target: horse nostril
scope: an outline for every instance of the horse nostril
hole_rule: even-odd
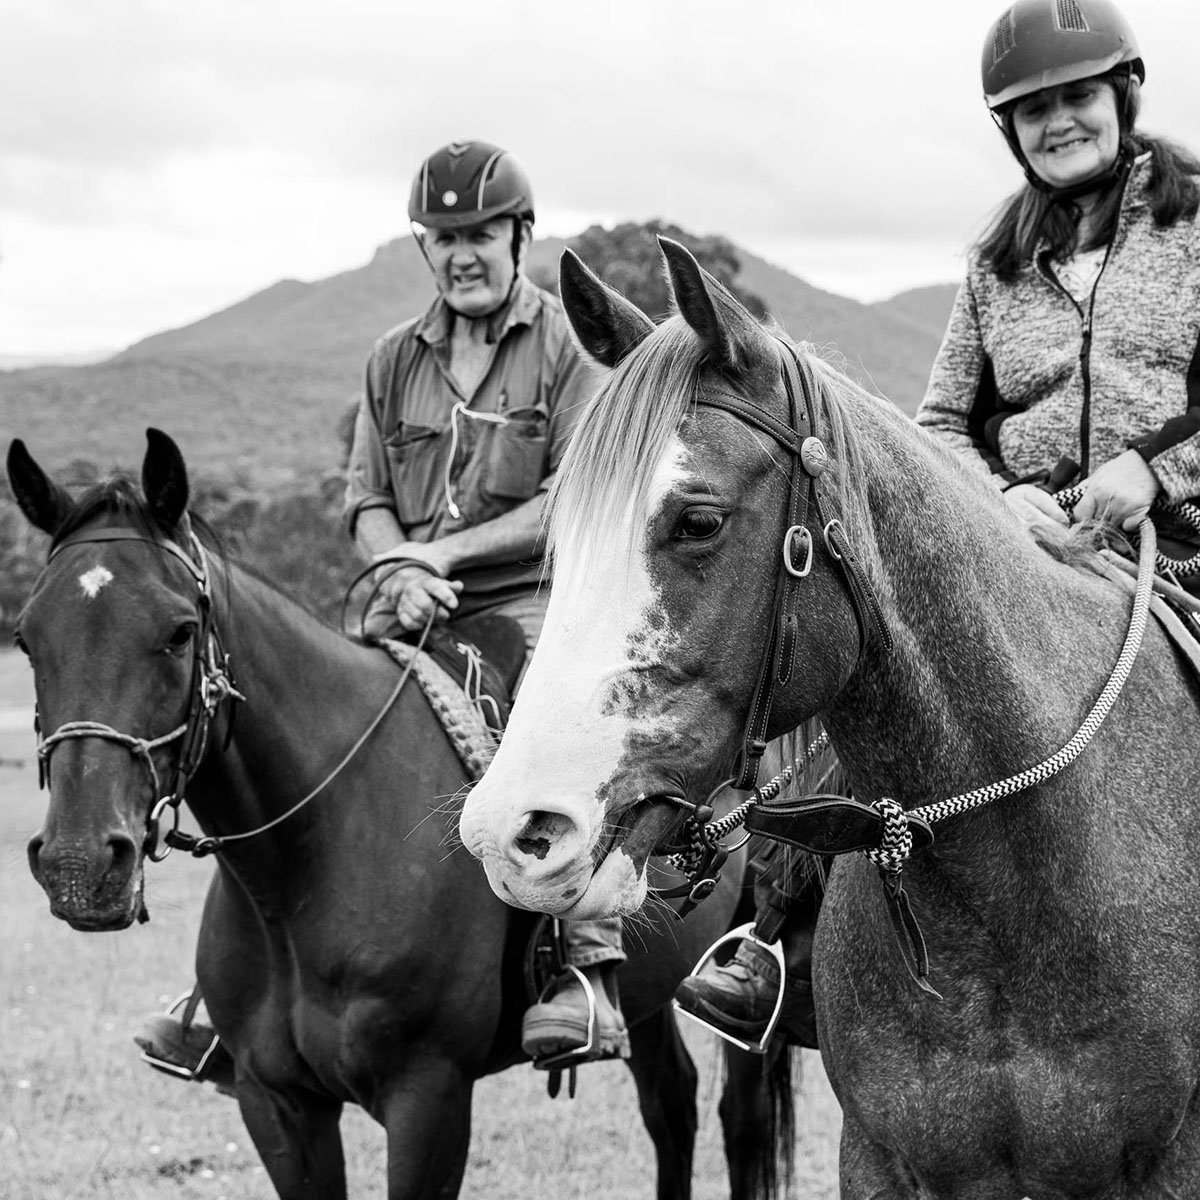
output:
[[[31,838],[27,845],[27,854],[31,872],[35,878],[40,878],[39,869],[39,858],[40,852],[44,844],[44,837],[40,834]]]
[[[116,873],[118,878],[124,878],[131,875],[136,865],[138,849],[136,842],[124,833],[111,836],[108,843],[111,856],[111,870]]]
[[[554,843],[560,840],[574,828],[574,822],[568,817],[562,814],[542,811],[535,811],[528,814],[523,831],[514,838],[514,844],[517,850],[524,854],[543,860],[550,851]]]

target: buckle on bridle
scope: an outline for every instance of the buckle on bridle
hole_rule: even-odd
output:
[[[793,525],[785,532],[782,548],[783,566],[793,578],[804,578],[810,573],[813,560],[813,541],[811,533],[807,527],[802,525]],[[796,565],[794,559],[794,542],[799,537],[804,547],[804,558],[801,566]]]

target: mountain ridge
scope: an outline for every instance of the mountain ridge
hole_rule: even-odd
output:
[[[231,474],[262,487],[297,477],[321,477],[339,464],[338,418],[358,395],[367,354],[377,336],[424,310],[433,295],[428,272],[411,237],[383,243],[367,263],[313,282],[284,278],[188,325],[157,332],[101,361],[78,365],[38,366],[0,372],[0,437],[22,436],[38,458],[50,464],[89,459],[103,471],[140,462],[146,425],[164,428],[179,441],[190,464],[214,474]],[[762,298],[779,324],[792,337],[814,343],[854,377],[911,413],[920,399],[956,288],[951,284],[915,289],[870,305],[820,289],[739,247],[739,284]],[[564,241],[544,238],[531,248],[530,272],[554,271]]]

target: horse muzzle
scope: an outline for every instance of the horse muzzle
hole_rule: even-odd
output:
[[[51,914],[81,931],[111,931],[125,928],[144,915],[141,848],[135,840],[122,832],[115,831],[109,835],[98,849],[79,844],[48,843],[40,834],[31,839],[27,850],[31,872],[49,898]]]

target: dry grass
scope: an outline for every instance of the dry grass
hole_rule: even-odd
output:
[[[149,872],[150,924],[117,934],[81,934],[52,919],[25,862],[24,842],[42,821],[44,801],[37,791],[31,732],[0,727],[0,1196],[14,1200],[220,1200],[270,1200],[274,1195],[242,1126],[236,1104],[207,1089],[158,1076],[140,1064],[130,1036],[140,1017],[190,982],[192,949],[210,865],[175,856]],[[472,1152],[462,1195],[490,1200],[522,1200],[531,1194],[615,1200],[653,1195],[652,1149],[639,1119],[632,1080],[619,1064],[602,1064],[583,1070],[576,1101],[549,1101],[542,1076],[522,1067],[483,1081],[477,1088]],[[815,1200],[836,1196],[836,1145],[841,1118],[815,1055],[805,1055],[797,1196]],[[689,1042],[700,1065],[702,1125],[696,1172],[697,1200],[728,1195],[716,1111],[720,1082],[710,1038],[688,1031]],[[383,1140],[381,1131],[355,1109],[343,1120],[352,1197],[383,1195]],[[27,671],[15,655],[0,652],[0,713],[32,703]]]

